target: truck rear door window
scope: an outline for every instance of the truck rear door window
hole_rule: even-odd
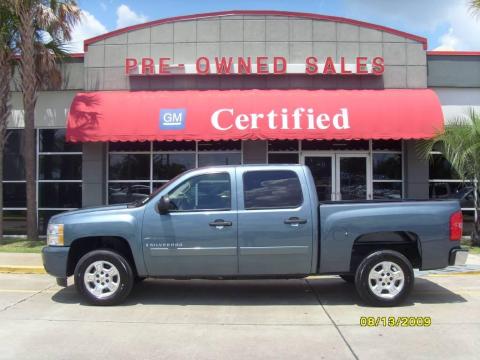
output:
[[[244,200],[244,205],[246,210],[276,208],[294,208],[300,206],[303,201],[302,192],[300,182],[296,173],[288,170],[273,170],[271,171],[252,171],[246,172],[243,176]]]

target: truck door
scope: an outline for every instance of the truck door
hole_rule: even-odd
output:
[[[215,172],[203,173],[193,172],[177,185],[170,189],[166,189],[164,194],[169,197],[171,208],[169,213],[161,215],[156,208],[157,201],[151,201],[145,211],[142,236],[144,256],[149,274],[155,276],[184,276],[235,275],[238,271],[237,244],[237,211],[235,185],[235,168],[231,168]]]
[[[258,171],[253,168],[247,169],[237,168],[238,200],[239,204],[238,219],[239,269],[240,275],[272,275],[295,274],[308,274],[311,270],[313,231],[312,218],[306,183],[300,180],[305,176],[301,168],[291,168],[283,167],[268,169],[258,167]]]

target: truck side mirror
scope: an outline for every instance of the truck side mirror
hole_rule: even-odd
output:
[[[159,213],[163,215],[168,213],[170,209],[170,200],[168,196],[162,196],[158,202],[157,205],[157,209]]]

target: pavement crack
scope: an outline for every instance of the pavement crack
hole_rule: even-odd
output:
[[[337,324],[328,312],[323,303],[318,293],[311,284],[308,279],[305,278],[304,280],[312,292],[315,296],[318,302],[333,325],[344,342],[352,354],[355,359],[358,360],[359,358],[341,331],[338,325]]]
[[[50,285],[45,288],[38,291],[34,292],[28,296],[22,298],[14,303],[8,305],[0,310],[0,312],[4,312],[14,307],[19,304],[24,302],[49,289],[55,286],[56,285]]]

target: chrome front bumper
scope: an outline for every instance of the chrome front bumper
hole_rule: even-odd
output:
[[[468,255],[468,250],[464,249],[453,249],[450,251],[449,264],[450,266],[463,265],[465,265]]]

